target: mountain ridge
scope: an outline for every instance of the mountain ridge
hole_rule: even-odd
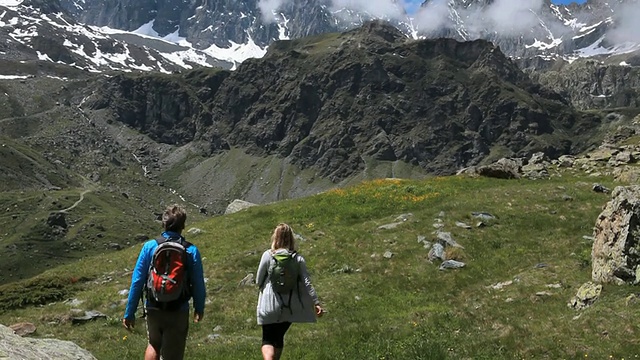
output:
[[[126,34],[128,40],[114,52],[137,59],[128,68],[135,70],[173,71],[167,61],[180,68],[191,68],[194,64],[231,68],[248,58],[263,56],[267,48],[275,41],[331,32],[344,31],[361,26],[364,22],[376,19],[389,21],[409,36],[415,38],[450,37],[466,41],[482,38],[496,43],[504,53],[515,59],[543,58],[549,60],[565,59],[571,61],[585,57],[595,57],[637,52],[640,48],[640,35],[633,31],[633,14],[640,13],[640,4],[635,0],[619,0],[612,4],[594,1],[566,6],[553,4],[546,0],[531,0],[518,6],[505,1],[453,0],[444,3],[425,1],[414,15],[408,14],[396,4],[380,8],[372,8],[362,4],[358,7],[334,0],[327,3],[316,0],[282,1],[277,8],[268,9],[267,3],[255,0],[206,2],[201,4],[175,0],[160,4],[150,0],[137,1],[125,0],[93,1],[61,0],[43,3],[39,0],[30,0],[10,7],[14,10],[29,9],[33,12],[42,6],[45,14],[63,12],[76,23],[90,25],[95,36],[110,37],[115,33]],[[122,47],[137,44],[156,61],[157,65],[141,56],[123,53]],[[182,48],[170,50],[161,50],[144,38],[167,41]],[[62,39],[79,35],[61,35]],[[96,54],[87,52],[86,57],[90,58]]]

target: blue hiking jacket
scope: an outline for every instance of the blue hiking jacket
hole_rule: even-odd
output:
[[[154,239],[146,242],[143,246],[138,257],[137,262],[133,271],[131,284],[124,319],[135,320],[135,313],[147,280],[149,269],[154,251],[158,245],[156,240]],[[204,311],[206,291],[205,286],[202,262],[200,252],[194,244],[186,248],[188,258],[191,260],[188,266],[188,274],[191,285],[194,311],[203,315]],[[181,236],[179,233],[167,231],[162,233],[163,238],[177,237]],[[189,311],[189,299],[180,307],[179,311]],[[150,308],[148,299],[145,304]]]

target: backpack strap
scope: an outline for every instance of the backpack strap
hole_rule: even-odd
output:
[[[191,246],[193,245],[193,244],[189,242],[182,236],[178,238],[173,237],[165,238],[165,237],[161,235],[155,239],[155,240],[158,246],[159,245],[165,242],[172,241],[180,243],[186,249]]]
[[[295,287],[298,298],[302,306],[304,307],[300,295],[299,287],[300,273],[299,268],[299,264],[297,264],[296,256],[298,255],[297,251],[293,250],[295,251],[290,251],[290,253],[291,261],[295,262],[298,268],[296,283]],[[293,315],[293,311],[291,305],[293,294],[294,289],[291,289],[289,293],[288,302],[285,306],[284,301],[281,293],[276,293],[280,298],[281,303],[283,308],[288,308],[291,315]],[[284,309],[281,309],[281,313],[282,311]]]

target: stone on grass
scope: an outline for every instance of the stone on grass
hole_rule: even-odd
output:
[[[588,307],[594,303],[598,298],[602,290],[602,285],[597,285],[592,282],[587,282],[580,287],[577,292],[576,296],[571,299],[569,303],[569,306],[577,310],[580,310]]]
[[[240,281],[239,286],[253,286],[255,281],[255,278],[253,273],[249,273]]]
[[[250,207],[256,206],[256,204],[245,201],[243,200],[237,199],[228,205],[225,211],[225,214],[232,214],[246,209]]]
[[[106,315],[100,312],[93,310],[89,311],[85,311],[84,315],[82,316],[73,317],[71,318],[72,324],[80,324],[95,320],[101,318],[106,319]]]
[[[457,269],[462,268],[467,265],[466,264],[462,262],[454,260],[447,260],[443,262],[442,262],[440,266],[439,265],[439,270],[452,269]]]
[[[9,327],[14,331],[16,335],[24,337],[25,336],[33,334],[36,330],[36,326],[32,323],[28,322],[19,322],[21,323],[14,324]]]
[[[94,356],[86,350],[81,348],[72,342],[53,339],[24,338],[14,333],[12,329],[0,324],[0,358],[10,360],[36,359],[41,360],[97,360]]]

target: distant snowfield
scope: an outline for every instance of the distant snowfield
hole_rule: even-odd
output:
[[[168,54],[161,54],[166,58],[176,63],[181,63],[180,58],[185,58],[191,61],[205,65],[205,60],[198,56],[197,52],[186,38],[179,36],[179,30],[162,37],[153,29],[155,19],[131,32],[105,27],[96,28],[102,32],[108,34],[131,34],[164,41],[191,49],[183,52],[176,52]],[[250,58],[262,58],[266,53],[268,49],[259,47],[249,36],[249,41],[245,44],[238,44],[230,41],[231,46],[228,48],[222,48],[214,45],[200,51],[214,58],[232,63],[234,71],[237,65]],[[280,34],[285,34],[282,29]],[[181,64],[186,67],[190,66]]]
[[[0,6],[5,6],[12,7],[17,6],[23,2],[23,0],[0,0]]]
[[[0,80],[4,80],[7,79],[11,80],[18,79],[24,79],[28,78],[27,76],[11,75],[0,75]]]

